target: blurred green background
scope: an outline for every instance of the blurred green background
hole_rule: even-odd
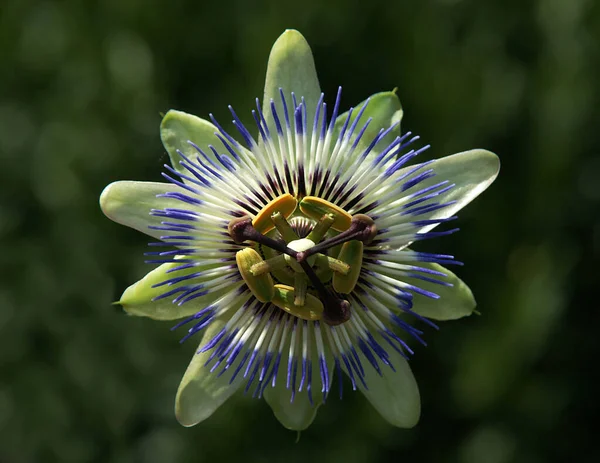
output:
[[[0,462],[273,462],[340,461],[348,463],[393,461],[478,463],[599,461],[596,426],[600,413],[598,389],[591,381],[598,370],[597,261],[600,238],[600,86],[600,3],[593,0],[453,0],[289,2],[152,0],[57,1],[3,0],[0,6],[0,263]],[[457,272],[474,290],[482,316],[442,324],[441,332],[426,331],[429,347],[419,349],[412,363],[422,391],[423,415],[416,429],[400,430],[387,425],[360,395],[347,393],[342,402],[334,395],[296,445],[296,435],[280,427],[265,402],[238,395],[207,421],[189,430],[177,424],[172,410],[176,388],[195,347],[193,342],[180,346],[170,324],[128,317],[111,304],[127,286],[150,270],[143,262],[147,238],[107,220],[98,209],[98,197],[104,185],[119,179],[158,180],[167,157],[158,137],[159,113],[175,108],[228,121],[228,103],[248,122],[254,96],[260,96],[271,43],[287,28],[299,28],[312,46],[323,90],[331,96],[343,84],[346,108],[376,92],[397,87],[405,112],[403,127],[418,133],[434,147],[427,154],[436,157],[476,147],[485,147],[500,154],[503,169],[496,183],[460,215],[461,233],[433,242],[421,243],[419,249],[452,253],[467,264]]]

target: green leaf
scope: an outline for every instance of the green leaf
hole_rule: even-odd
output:
[[[384,370],[381,376],[372,368],[365,368],[365,382],[368,386],[368,390],[357,380],[358,387],[374,408],[392,425],[403,428],[410,428],[416,425],[420,416],[420,395],[416,381],[408,363],[399,353],[392,349],[387,349],[388,354],[395,371],[385,365],[381,365]],[[368,361],[359,350],[362,364],[369,365]],[[381,345],[387,344],[380,336],[376,335],[377,342]]]
[[[360,120],[356,130],[357,135],[370,117],[372,120],[369,124],[355,150],[355,154],[361,154],[378,134],[381,129],[387,130],[392,124],[401,122],[403,112],[400,101],[394,90],[390,92],[383,92],[372,95],[368,100],[368,105]],[[392,143],[394,139],[401,135],[400,125],[393,130],[375,145],[372,152],[380,152]],[[342,128],[346,122],[349,111],[339,115],[335,122],[333,139],[336,140]],[[355,107],[352,113],[348,128],[354,122],[358,114],[367,101],[367,99]]]
[[[160,132],[162,142],[170,157],[173,168],[180,172],[189,174],[190,173],[179,164],[182,158],[176,150],[180,150],[184,155],[195,158],[199,153],[188,141],[192,142],[200,148],[210,157],[214,157],[208,146],[211,145],[217,148],[222,146],[221,142],[215,134],[218,130],[212,123],[196,116],[179,111],[174,110],[170,110],[161,121]]]
[[[473,295],[469,287],[459,278],[452,272],[439,264],[418,262],[416,265],[446,274],[446,277],[433,276],[435,278],[452,284],[452,287],[445,286],[408,277],[403,277],[403,280],[418,287],[439,295],[440,299],[434,299],[418,294],[414,294],[412,310],[422,316],[436,320],[452,320],[471,315],[476,307],[476,303]]]
[[[175,413],[178,420],[182,425],[187,427],[192,426],[208,418],[232,395],[236,392],[243,383],[244,379],[243,374],[238,374],[235,380],[230,384],[231,373],[218,377],[218,371],[211,373],[209,366],[204,366],[213,351],[203,353],[194,355],[184,375],[177,391],[175,407]],[[210,324],[203,335],[199,348],[209,341],[223,329],[226,323],[226,319],[217,319]],[[234,372],[236,363],[229,369]]]
[[[153,182],[119,181],[106,186],[100,197],[100,206],[103,212],[109,219],[137,230],[156,238],[165,235],[165,231],[149,229],[149,226],[160,226],[162,218],[150,215],[151,209],[180,208],[182,203],[175,199],[161,197],[157,199],[157,195],[172,191],[184,192],[184,190],[172,184]]]
[[[158,320],[173,320],[193,315],[210,303],[218,298],[221,294],[211,293],[196,299],[191,303],[179,305],[172,303],[176,295],[154,301],[152,299],[180,286],[189,285],[189,279],[169,286],[152,287],[158,284],[175,277],[188,275],[205,270],[209,266],[203,267],[194,267],[181,270],[171,271],[184,263],[165,263],[150,272],[143,278],[126,289],[118,302],[129,315],[144,316]],[[200,282],[200,278],[195,278],[194,283]]]
[[[279,119],[283,123],[285,115],[281,101],[279,88],[283,89],[286,98],[289,118],[293,120],[293,109],[290,93],[294,92],[298,101],[303,97],[307,106],[307,113],[309,124],[313,121],[317,102],[321,94],[313,57],[310,47],[304,37],[297,30],[286,30],[276,41],[270,53],[267,69],[263,103],[263,112],[271,134],[275,134],[276,130],[270,107],[270,100],[274,100]]]

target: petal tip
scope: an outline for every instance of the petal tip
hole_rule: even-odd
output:
[[[496,166],[497,171],[501,170],[500,169],[500,160],[499,156],[495,153],[488,150],[481,150],[485,152],[490,159],[492,163]]]
[[[197,116],[182,111],[171,109],[166,113],[161,122],[160,127],[160,136],[164,147],[169,154],[173,168],[179,171],[186,170],[179,165],[182,158],[180,152],[187,156],[191,156],[197,153],[196,148],[188,142],[192,141],[197,146],[203,149],[212,145],[218,146],[219,138],[214,134],[219,131],[216,126],[210,122]]]
[[[178,388],[175,400],[174,409],[175,416],[180,425],[187,427],[192,427],[199,423],[212,414],[211,412],[206,416],[202,417],[201,406],[201,401],[197,401],[194,404],[193,381],[185,381],[185,376]]]
[[[120,182],[113,182],[105,187],[100,196],[99,200],[99,204],[101,209],[105,216],[112,220],[115,220],[113,213],[116,207],[117,202],[115,197],[117,196],[116,191]]]
[[[274,415],[281,425],[287,429],[293,431],[302,431],[308,428],[314,420],[317,414],[318,409],[322,403],[318,402],[313,405],[309,401],[307,397],[303,395],[296,397],[295,401],[290,403],[290,391],[284,387],[283,382],[278,381],[275,388],[268,388],[265,390],[264,397],[267,403],[271,408]]]
[[[368,389],[359,384],[362,393],[385,420],[393,426],[401,428],[412,428],[418,423],[421,411],[420,395],[417,383],[406,359],[396,352],[390,352],[390,362],[395,366],[395,370],[381,376],[374,374],[366,375],[365,380],[370,388]]]
[[[476,149],[471,151],[475,152],[479,156],[482,162],[482,168],[485,168],[487,172],[489,172],[490,183],[494,181],[498,175],[500,170],[500,159],[498,155],[490,151],[483,149]]]
[[[412,410],[392,411],[387,413],[383,413],[379,411],[384,420],[394,427],[405,429],[410,429],[416,427],[420,420],[421,411],[420,402],[418,402],[413,406]]]
[[[169,109],[164,115],[161,121],[161,128],[162,128],[169,122],[173,119],[177,119],[184,118],[189,115],[188,114],[184,112],[177,110],[173,109]]]
[[[301,432],[307,429],[312,423],[316,417],[317,411],[320,405],[315,405],[309,413],[294,415],[289,415],[282,412],[278,410],[273,409],[273,413],[276,418],[282,426],[291,431]]]
[[[188,428],[192,427],[199,423],[200,422],[196,422],[192,421],[188,422],[186,421],[184,416],[177,413],[177,411],[176,410],[175,415],[177,420],[181,426]]]
[[[192,427],[199,423],[199,422],[203,420],[197,420],[192,418],[188,412],[182,407],[180,405],[179,398],[179,394],[176,399],[175,408],[175,416],[180,425],[187,428]]]
[[[301,32],[295,29],[286,29],[278,38],[273,46],[274,49],[277,46],[282,42],[293,43],[293,42],[306,44],[308,47],[308,42]]]
[[[283,65],[288,66],[287,72],[302,72],[304,67],[314,70],[314,62],[311,48],[305,37],[298,31],[294,29],[289,29],[282,33],[277,39],[273,45],[270,54],[268,67],[276,68]],[[300,89],[292,88],[283,88],[288,92]],[[281,84],[285,87],[288,82],[282,81]]]
[[[263,103],[267,105],[271,98],[278,102],[280,89],[287,93],[293,91],[299,96],[304,97],[309,108],[315,107],[321,93],[316,72],[314,60],[310,45],[301,33],[293,29],[288,29],[276,39],[271,50],[267,66],[267,73],[265,83],[265,92]]]

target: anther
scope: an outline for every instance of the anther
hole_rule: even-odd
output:
[[[305,196],[299,204],[299,207],[303,214],[315,220],[320,220],[325,215],[331,215],[334,219],[331,226],[334,230],[341,231],[346,231],[351,224],[352,216],[342,209],[334,204],[330,202],[320,198],[312,196]]]
[[[353,217],[349,228],[345,231],[333,237],[323,241],[317,244],[313,247],[302,252],[298,252],[296,258],[298,262],[302,262],[311,255],[317,253],[325,251],[328,249],[352,240],[360,241],[364,244],[369,244],[377,234],[377,228],[373,220],[367,216],[362,214],[358,214]]]
[[[278,212],[284,217],[287,218],[291,216],[296,209],[298,202],[292,195],[287,193],[274,199],[261,209],[253,220],[252,225],[261,233],[265,234],[274,228],[275,225],[272,219],[272,215]]]
[[[296,304],[295,299],[295,289],[291,286],[280,284],[276,284],[274,287],[274,294],[271,303],[296,317],[306,320],[313,321],[321,319],[323,315],[323,303],[313,295],[306,293],[303,305]]]
[[[236,253],[236,261],[238,269],[247,286],[255,297],[261,302],[268,302],[274,297],[274,284],[272,278],[268,273],[259,276],[253,275],[251,268],[262,260],[259,254],[253,249],[248,247]]]

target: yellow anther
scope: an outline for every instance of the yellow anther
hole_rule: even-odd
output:
[[[327,201],[317,197],[311,196],[304,197],[300,203],[300,210],[307,216],[315,220],[320,220],[325,215],[332,215],[334,219],[331,228],[338,231],[345,231],[350,227],[352,216],[339,207]]]
[[[236,253],[236,262],[240,273],[245,282],[255,297],[261,302],[267,302],[272,300],[275,292],[272,277],[267,273],[257,276],[254,275],[251,270],[253,266],[262,262],[263,261],[260,255],[253,248],[246,248]]]
[[[271,217],[272,222],[280,233],[282,237],[286,243],[292,241],[299,239],[298,235],[294,231],[281,212],[277,211]]]
[[[327,214],[322,216],[318,223],[317,223],[307,237],[309,239],[316,243],[320,242],[323,238],[335,220],[333,214]]]
[[[271,303],[292,315],[302,319],[312,321],[321,319],[323,313],[324,307],[321,301],[313,295],[306,293],[304,304],[302,306],[295,304],[295,289],[290,286],[279,284],[274,285],[275,291]]]
[[[363,243],[356,240],[343,243],[338,259],[348,264],[350,268],[348,273],[344,275],[344,274],[338,272],[334,272],[333,279],[333,288],[339,293],[347,294],[351,293],[357,283],[362,265],[363,251]]]
[[[279,211],[283,217],[287,218],[291,216],[296,209],[298,201],[290,194],[284,194],[271,201],[261,209],[252,222],[252,224],[256,230],[263,234],[265,234],[274,228],[274,224],[272,219],[272,215]]]

